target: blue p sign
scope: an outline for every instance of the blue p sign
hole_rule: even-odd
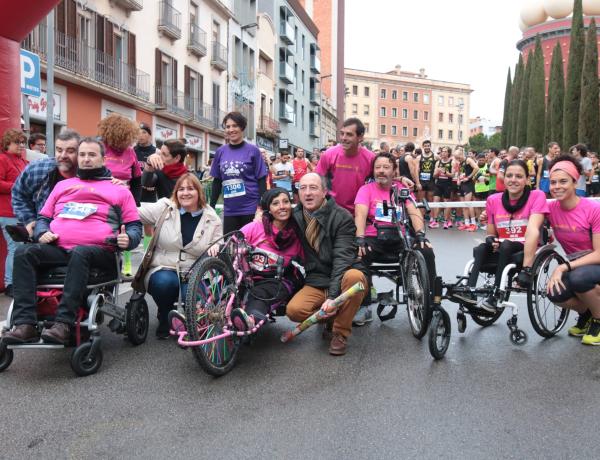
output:
[[[21,49],[20,54],[21,82],[21,93],[31,96],[40,97],[41,93],[40,59],[37,55],[28,51]]]

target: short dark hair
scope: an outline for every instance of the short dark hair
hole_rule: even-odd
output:
[[[78,145],[78,149],[83,143],[89,143],[98,145],[100,148],[100,152],[102,157],[106,156],[105,155],[105,148],[104,143],[97,137],[93,137],[88,136],[81,138]]]
[[[231,120],[237,124],[243,132],[245,130],[247,125],[247,121],[246,117],[239,112],[233,111],[234,112],[229,112],[223,119],[222,124],[223,128],[224,128],[227,121]]]
[[[187,152],[185,144],[178,140],[171,139],[164,142],[163,145],[169,150],[169,154],[173,157],[179,154],[179,162],[182,163],[184,162]]]
[[[572,151],[574,149],[578,150],[581,155],[583,156],[587,156],[588,150],[587,146],[585,144],[579,143],[570,148],[572,149],[569,150]]]
[[[415,145],[413,142],[409,142],[405,144],[404,148],[405,152],[409,152],[410,153],[414,151],[415,149]]]
[[[396,158],[391,153],[387,152],[379,152],[374,158],[372,162],[371,169],[371,178],[374,178],[374,170],[376,161],[381,158],[385,158],[389,160],[393,167],[394,172],[396,170],[398,166],[396,160]]]
[[[423,152],[421,148],[416,148],[414,151],[416,155],[422,155]]]
[[[364,135],[365,131],[365,127],[361,120],[355,117],[353,117],[346,119],[343,123],[342,127],[347,127],[353,125],[357,126],[356,127],[356,134],[360,137]]]
[[[56,140],[66,141],[75,140],[76,140],[79,145],[81,137],[78,132],[72,129],[68,128],[63,128],[59,133],[56,138]]]
[[[553,147],[555,146],[559,146],[558,142],[552,141],[548,143],[547,148],[548,150]]]
[[[30,149],[38,140],[40,140],[46,141],[46,137],[44,134],[40,133],[35,133],[31,134],[28,140],[28,145]]]
[[[494,147],[493,147],[489,149],[489,151],[494,153],[495,155],[499,155],[500,152],[498,148]]]
[[[424,140],[422,143],[423,147],[426,143],[427,144],[431,146],[431,141],[429,140]]]
[[[524,171],[526,178],[529,174],[529,170],[527,165],[525,161],[518,159],[514,159],[507,163],[506,169],[511,166],[517,166],[521,167]]]
[[[548,170],[551,171],[554,166],[558,163],[562,161],[567,161],[572,163],[575,167],[580,175],[582,174],[583,170],[583,168],[580,162],[569,154],[561,154],[551,161],[548,167]]]

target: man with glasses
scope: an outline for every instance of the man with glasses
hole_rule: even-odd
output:
[[[16,180],[12,190],[12,206],[18,222],[26,226],[28,233],[32,237],[37,215],[44,205],[48,196],[56,184],[64,179],[75,177],[77,165],[77,151],[80,139],[80,135],[75,131],[70,129],[63,129],[57,137],[55,144],[55,157],[39,160],[28,165]]]

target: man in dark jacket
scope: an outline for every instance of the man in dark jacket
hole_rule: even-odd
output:
[[[352,320],[362,301],[364,293],[354,296],[336,309],[331,304],[334,299],[357,282],[362,282],[364,286],[368,286],[366,277],[362,271],[352,268],[356,260],[357,248],[355,241],[356,228],[352,216],[348,211],[337,205],[333,199],[327,195],[326,179],[315,173],[307,173],[300,181],[299,192],[300,204],[294,211],[293,216],[301,230],[305,261],[306,280],[305,285],[290,301],[287,306],[287,315],[293,321],[301,322],[320,309],[334,317],[333,326],[333,335],[328,352],[333,355],[342,355],[346,353],[347,340],[351,333]]]

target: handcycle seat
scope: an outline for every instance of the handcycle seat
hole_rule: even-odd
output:
[[[497,263],[493,262],[484,262],[481,267],[480,272],[489,274],[494,275],[496,272],[497,267]],[[524,251],[520,251],[512,255],[510,262],[516,264],[519,271],[522,266],[524,255]]]
[[[61,285],[65,282],[67,271],[67,266],[59,266],[43,270],[38,272],[37,285]],[[91,268],[87,285],[94,285],[106,283],[116,280],[118,276],[116,271],[116,267],[108,270],[103,270],[96,268]]]

